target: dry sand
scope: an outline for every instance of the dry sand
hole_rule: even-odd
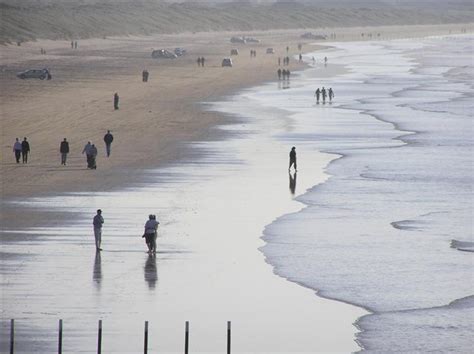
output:
[[[165,162],[175,160],[183,156],[182,142],[207,138],[212,134],[209,128],[223,119],[217,113],[204,111],[200,103],[213,100],[267,80],[276,80],[277,58],[286,55],[286,45],[290,47],[290,56],[298,53],[297,43],[304,43],[303,51],[315,50],[309,43],[298,38],[303,31],[273,31],[247,33],[260,39],[262,43],[250,45],[233,45],[228,40],[233,33],[206,33],[82,40],[77,50],[71,50],[69,41],[42,41],[27,43],[21,46],[7,46],[2,49],[1,74],[2,139],[1,143],[2,199],[68,191],[91,190],[108,190],[131,182],[141,173],[141,169],[156,167]],[[360,33],[380,33],[382,39],[453,33],[460,31],[462,25],[429,26],[335,29],[339,40],[361,40]],[[15,137],[28,137],[32,149],[29,164],[15,164],[12,148]],[[150,55],[152,48],[173,48],[178,46],[188,48],[189,54],[176,60],[153,60]],[[15,73],[24,69],[49,67],[54,78],[50,81],[16,79]],[[99,147],[98,169],[94,171],[86,169],[85,157],[80,153],[88,140]],[[67,166],[60,166],[59,145],[64,137],[68,139],[71,149]],[[240,50],[240,55],[234,58],[234,68],[221,68],[221,61],[234,46]],[[103,136],[108,128],[115,136],[111,158],[106,158]],[[115,91],[120,94],[120,109],[114,112],[112,100]],[[145,67],[150,71],[149,83],[141,82],[141,72]],[[206,56],[206,68],[199,68],[196,63],[197,56]],[[263,51],[268,47],[275,47],[276,55],[266,55]],[[300,69],[304,66],[292,60],[290,70]],[[258,50],[257,58],[250,58],[249,49]],[[39,48],[44,48],[48,54],[41,56]]]

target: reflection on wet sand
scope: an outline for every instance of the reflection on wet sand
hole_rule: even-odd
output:
[[[289,89],[290,87],[290,80],[282,80],[278,81],[278,88],[279,90],[284,89]]]
[[[294,173],[289,172],[289,188],[292,195],[294,195],[295,194],[297,178],[297,173],[295,170]]]
[[[96,252],[95,257],[93,271],[93,280],[96,287],[100,290],[101,283],[102,279],[102,275],[101,258],[101,254],[100,252]]]
[[[144,267],[144,277],[146,282],[148,283],[149,289],[153,289],[156,287],[156,283],[158,279],[157,270],[156,260],[156,256],[149,254]]]

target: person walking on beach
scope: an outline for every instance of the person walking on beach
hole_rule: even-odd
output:
[[[316,103],[319,104],[321,91],[320,90],[318,87],[316,91],[315,90]]]
[[[282,70],[279,68],[277,71],[278,79],[281,80]]]
[[[332,89],[333,88],[329,88],[328,93],[329,102],[331,103],[333,98],[334,98],[334,93]]]
[[[303,58],[301,52],[299,55],[299,62],[302,62]]]
[[[145,224],[144,229],[145,229],[143,237],[144,237],[148,248],[148,253],[156,253],[156,246],[157,230],[159,223],[160,222],[156,221],[156,217],[157,216],[149,214],[149,219]]]
[[[75,41],[74,46],[75,49],[77,49],[78,45],[78,43],[79,42]]]
[[[67,157],[67,156],[69,152],[69,143],[68,143],[66,138],[64,138],[62,142],[60,144],[61,163],[61,165],[66,165]]]
[[[28,157],[29,152],[30,154],[30,147],[29,142],[28,142],[26,137],[24,137],[24,139],[21,144],[22,148],[21,150],[22,156],[22,161],[23,163],[27,163]]]
[[[327,66],[328,59],[326,56],[324,59],[324,65]]]
[[[104,222],[101,209],[98,209],[96,214],[93,219],[93,223],[94,235],[95,239],[96,251],[100,251],[102,250],[101,246],[102,226]]]
[[[97,168],[96,163],[96,158],[98,154],[98,151],[95,145],[93,143],[91,146],[90,153],[91,169],[95,169]]]
[[[326,89],[323,87],[321,90],[321,92],[323,104],[325,104],[327,95]]]
[[[71,49],[74,49],[74,43],[75,42],[71,41]]]
[[[297,171],[296,152],[296,148],[294,147],[293,146],[289,154],[289,171],[291,168],[293,164],[294,166],[295,171]]]
[[[113,141],[114,138],[110,131],[111,130],[107,130],[107,133],[105,134],[103,139],[106,145],[106,151],[107,157],[110,157],[111,151],[111,145]]]
[[[286,71],[287,80],[291,79],[290,78],[290,75],[291,73],[289,69]]]
[[[201,57],[198,57],[197,62],[199,68],[201,65]]]
[[[119,108],[119,97],[118,93],[115,93],[114,96],[114,110],[118,110]]]
[[[13,147],[13,150],[15,157],[17,165],[20,161],[20,159],[22,151],[22,144],[19,140],[17,137]]]
[[[148,80],[149,74],[147,70],[146,69],[142,71],[142,82],[147,82]]]
[[[90,141],[85,145],[85,146],[82,152],[82,154],[86,153],[87,167],[87,168],[91,168],[91,151],[92,145]]]

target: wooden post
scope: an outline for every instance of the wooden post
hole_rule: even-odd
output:
[[[189,321],[186,321],[185,324],[185,351],[184,349],[185,354],[188,354],[189,348]]]
[[[59,326],[58,343],[58,354],[62,354],[62,340],[63,322],[61,318],[59,321]]]
[[[14,319],[11,319],[10,326],[10,354],[14,354]]]
[[[98,325],[98,335],[97,350],[97,354],[101,354],[102,340],[102,320],[99,320]]]
[[[148,321],[145,321],[144,336],[144,354],[147,354],[148,350]]]
[[[231,321],[228,321],[227,324],[227,354],[231,354]]]

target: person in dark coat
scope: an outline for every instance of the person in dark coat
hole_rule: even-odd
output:
[[[91,169],[97,169],[96,163],[96,159],[97,157],[98,151],[95,145],[93,143],[90,150],[90,157]]]
[[[69,152],[69,143],[68,143],[66,138],[64,138],[60,145],[61,161],[61,165],[66,165],[67,156]]]
[[[113,141],[114,138],[110,131],[111,130],[107,130],[107,133],[105,134],[103,139],[106,145],[106,149],[107,157],[109,157],[111,152],[111,145]]]
[[[294,166],[295,171],[297,171],[296,152],[295,147],[292,147],[292,148],[289,154],[290,161],[289,162],[289,171],[291,168],[293,164]]]
[[[30,147],[29,142],[28,142],[26,137],[24,137],[24,141],[23,139],[21,146],[22,144],[22,151],[21,149],[22,157],[22,161],[23,163],[27,163],[28,157],[29,152],[30,154]]]
[[[334,93],[332,89],[333,88],[329,88],[328,93],[329,101],[332,102],[332,100],[334,97]]]
[[[281,79],[282,71],[280,68],[277,70],[278,77],[279,81]]]
[[[118,110],[119,108],[119,97],[118,93],[115,93],[114,96],[114,110]]]
[[[317,104],[319,104],[321,91],[318,87],[316,91],[315,90],[315,95]]]
[[[325,88],[324,87],[321,89],[322,101],[323,99],[323,104],[325,104],[327,95],[327,92]]]

